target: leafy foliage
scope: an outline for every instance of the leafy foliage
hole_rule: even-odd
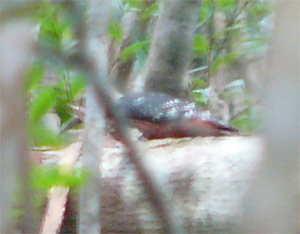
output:
[[[201,106],[206,106],[210,104],[207,100],[207,89],[212,79],[217,75],[220,70],[225,68],[229,71],[238,71],[242,63],[248,63],[259,60],[268,48],[267,44],[270,34],[268,29],[264,25],[265,21],[272,15],[273,4],[267,0],[204,0],[199,15],[200,20],[194,42],[194,59],[191,67],[195,69],[203,67],[208,67],[201,72],[197,72],[198,76],[193,75],[192,82],[192,99]],[[235,121],[231,122],[240,128],[242,124],[246,126],[247,131],[253,127],[254,117],[251,102],[244,91],[244,103],[248,103],[249,110],[245,110],[239,115],[234,114]],[[230,81],[243,78],[231,73]],[[207,85],[203,87],[195,85],[201,81]],[[222,95],[219,95],[220,100]]]
[[[33,60],[31,66],[28,70],[25,88],[28,99],[28,114],[29,142],[31,146],[44,147],[42,146],[60,147],[66,145],[69,141],[68,135],[55,132],[48,128],[44,120],[47,113],[53,113],[58,116],[61,126],[76,116],[70,105],[76,105],[86,89],[86,83],[83,74],[69,68],[61,61],[56,58],[58,54],[70,55],[76,51],[76,34],[73,28],[73,20],[66,10],[64,5],[46,0],[37,2],[37,11],[31,16],[37,25],[37,37],[42,50],[47,53],[42,53]],[[269,37],[269,30],[265,30],[266,19],[272,14],[273,5],[267,0],[203,0],[193,45],[193,60],[190,68],[198,72],[191,73],[191,95],[196,104],[205,108],[209,107],[211,90],[210,83],[222,68],[230,70],[238,69],[242,61],[246,62],[258,60],[266,50]],[[148,53],[154,24],[157,18],[159,1],[149,0],[138,1],[134,0],[123,0],[121,17],[114,18],[110,23],[108,32],[114,46],[120,49],[119,53],[111,53],[109,61],[118,61],[125,64],[129,59],[136,62],[135,70],[141,71]],[[35,167],[32,176],[33,186],[38,190],[45,190],[55,186],[79,187],[87,178],[90,174],[79,169],[56,167]],[[251,132],[259,122],[253,104],[244,89],[240,89],[241,100],[248,107],[239,113],[232,114],[231,124],[246,132]],[[125,38],[125,31],[121,23],[121,18],[128,13],[136,13],[138,23],[128,38]],[[237,94],[224,89],[218,96],[222,99],[231,100],[229,104],[234,106],[233,100]],[[45,194],[41,195],[37,192],[35,201],[42,203]],[[15,209],[13,215],[18,218],[22,213],[22,209]],[[243,77],[231,77],[232,81]]]
[[[120,58],[121,62],[124,62],[130,59],[134,56],[141,50],[149,46],[150,41],[141,41],[132,44],[124,49],[120,54]]]
[[[36,212],[40,213],[35,215],[41,216],[42,209],[45,205],[45,202],[47,198],[47,191],[53,187],[60,186],[65,187],[69,187],[72,191],[76,191],[87,179],[90,175],[90,173],[81,169],[76,169],[69,167],[47,166],[35,166],[31,173],[31,183],[30,185],[35,192],[31,195],[35,198],[31,200],[34,201],[34,207],[37,207]],[[17,204],[11,211],[11,215],[14,219],[15,225],[18,226],[18,222],[20,217],[24,216],[24,209],[21,204],[25,204],[24,197],[22,197],[20,192],[16,192],[14,196],[15,204]],[[18,189],[20,189],[21,185],[18,185]]]
[[[36,167],[35,167],[32,173],[32,177],[33,187],[39,189],[50,189],[51,187],[58,186],[70,187],[72,188],[77,187],[81,185],[85,182],[89,175],[89,173],[88,172],[81,169],[73,169],[75,168],[53,166],[49,167],[42,166],[38,166]]]
[[[39,23],[40,27],[39,28],[39,41],[43,46],[43,47],[47,49],[53,53],[58,53],[62,52],[64,43],[66,38],[67,34],[71,32],[71,23],[66,16],[64,12],[64,7],[59,4],[51,4],[46,1],[40,1],[40,8],[36,15],[35,14],[35,18]]]
[[[199,32],[195,37],[194,49],[197,58],[199,55],[199,48],[201,48],[202,56],[206,56],[205,64],[198,64],[198,66],[210,65],[209,70],[214,73],[218,70],[215,64],[221,65],[230,63],[234,60],[238,60],[242,56],[262,52],[266,49],[267,37],[266,33],[262,31],[262,22],[271,14],[272,4],[266,0],[253,0],[249,1],[245,0],[215,0],[217,1],[204,0],[199,14],[200,20],[197,31]],[[258,42],[254,45],[249,43],[250,42]],[[218,58],[222,56],[222,60]],[[229,56],[226,54],[232,54]]]
[[[29,70],[27,74],[26,80],[26,84],[25,85],[27,89],[26,91],[29,92],[33,89],[39,84],[43,77],[45,73],[45,64],[41,61],[39,59],[35,59],[37,60],[33,61],[32,66]]]
[[[196,33],[194,40],[194,47],[193,45],[194,52],[195,54],[199,54],[207,52],[209,46],[209,42],[208,41],[204,36],[205,35],[197,34]]]
[[[268,30],[263,30],[265,19],[271,15],[273,5],[267,0],[203,0],[199,15],[199,22],[197,26],[193,47],[194,57],[190,67],[197,72],[191,74],[191,94],[193,101],[207,109],[209,105],[210,82],[220,70],[225,67],[229,70],[237,70],[242,62],[258,60],[267,48],[267,43],[269,35]],[[75,105],[83,95],[86,85],[82,74],[68,68],[62,63],[56,60],[55,54],[62,53],[70,55],[76,51],[76,34],[73,30],[72,19],[61,4],[54,4],[46,0],[39,3],[39,9],[33,17],[39,27],[38,34],[38,40],[45,50],[51,52],[46,56],[41,56],[36,58],[28,72],[27,78],[26,89],[31,101],[28,105],[28,118],[31,137],[30,143],[35,146],[51,146],[58,147],[67,143],[66,136],[55,133],[46,127],[43,120],[47,113],[54,113],[59,116],[61,126],[73,118],[75,114],[70,106]],[[120,7],[119,17],[115,17],[111,20],[108,32],[112,40],[112,45],[120,49],[119,53],[111,53],[109,61],[119,61],[122,65],[129,61],[135,61],[135,69],[137,74],[142,69],[150,46],[153,26],[158,14],[158,1],[148,0],[139,1],[123,0]],[[121,22],[122,17],[129,13],[137,14],[138,25],[129,36],[131,38],[125,38],[125,32]],[[249,104],[249,111],[245,111],[240,115],[235,116],[234,124],[254,126],[242,119],[254,120],[253,111],[246,93],[244,93],[244,102]],[[232,76],[231,80],[243,78]],[[52,77],[49,82],[46,77]],[[123,47],[123,40],[127,40]],[[229,92],[228,95],[236,95]]]
[[[122,39],[123,35],[123,31],[121,25],[117,22],[114,20],[113,19],[110,23],[109,27],[109,31],[108,31],[110,35],[111,35],[113,39],[117,39],[118,40]]]
[[[142,15],[142,19],[145,19],[143,20],[150,18],[152,16],[153,16],[157,15],[158,9],[158,2],[155,2],[153,3],[145,9]]]
[[[59,117],[61,125],[71,119],[74,115],[73,111],[70,105],[74,104],[83,94],[86,87],[86,83],[83,75],[75,71],[71,71],[61,63],[56,60],[55,55],[61,53],[72,54],[74,51],[73,46],[76,40],[74,36],[72,25],[72,21],[62,5],[58,4],[52,4],[47,1],[41,1],[39,4],[39,9],[33,17],[36,21],[39,27],[38,36],[38,40],[44,50],[49,52],[46,57],[42,54],[33,61],[31,67],[27,73],[26,86],[27,94],[30,98],[30,102],[28,106],[28,117],[30,138],[29,143],[33,146],[43,146],[60,147],[68,143],[68,137],[63,134],[59,134],[46,127],[45,120],[46,113],[54,113]]]

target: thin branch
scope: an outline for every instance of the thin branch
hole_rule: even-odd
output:
[[[39,233],[41,234],[52,233],[59,233],[64,216],[65,208],[66,208],[67,196],[69,191],[69,187],[57,186],[51,188],[48,192],[48,200],[44,217],[42,221],[41,226]],[[73,144],[65,150],[63,155],[58,164],[58,165],[62,166],[66,166],[70,168],[73,168],[75,164],[79,157],[79,155],[81,144]]]
[[[212,0],[212,14],[210,17],[210,19],[208,25],[208,31],[209,43],[208,60],[207,65],[208,67],[207,72],[207,76],[206,80],[207,82],[207,86],[210,86],[211,72],[211,68],[214,60],[213,55],[213,49],[215,41],[215,35],[214,37],[215,31],[215,2],[216,1]]]
[[[97,104],[103,108],[105,113],[113,116],[114,125],[119,134],[120,137],[126,148],[127,155],[130,161],[135,167],[149,201],[153,208],[159,221],[161,221],[162,229],[162,233],[183,233],[176,223],[177,223],[171,214],[170,208],[166,205],[169,203],[165,201],[163,192],[158,185],[150,175],[149,170],[143,161],[142,155],[134,146],[135,144],[131,139],[128,129],[128,125],[127,120],[122,117],[113,100],[110,94],[110,89],[107,83],[104,83],[103,79],[98,78],[94,68],[95,66],[95,62],[88,53],[85,46],[87,38],[87,26],[84,17],[84,12],[76,1],[65,1],[69,10],[74,15],[76,15],[76,28],[79,41],[78,54],[69,59],[64,60],[70,65],[81,69],[86,72],[88,80],[94,88]]]
[[[205,66],[200,67],[189,71],[189,75],[193,75],[191,74],[195,73],[207,70],[208,68],[209,67],[205,65]]]

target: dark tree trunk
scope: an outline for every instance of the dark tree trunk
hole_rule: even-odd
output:
[[[18,225],[21,226],[25,233],[36,233],[38,229],[38,218],[34,208],[32,190],[30,184],[30,178],[31,166],[27,152],[26,120],[24,90],[24,84],[26,67],[32,56],[34,44],[33,26],[29,21],[25,22],[20,21],[4,23],[1,28],[1,52],[0,63],[1,67],[0,80],[1,92],[0,119],[1,133],[0,137],[1,141],[1,150],[0,154],[1,158],[1,181],[0,206],[1,210],[0,225],[0,233],[14,233],[12,225],[13,221],[12,211],[16,208],[16,201],[22,210],[22,215],[18,221]]]
[[[268,58],[268,68],[259,76],[262,80],[265,76],[270,82],[266,93],[265,130],[267,145],[267,152],[265,161],[259,173],[258,173],[252,188],[249,192],[246,200],[244,209],[248,211],[243,228],[239,233],[299,233],[299,140],[299,76],[299,49],[299,12],[300,6],[299,1],[282,1],[278,2],[274,37],[272,39],[273,44],[270,58]]]
[[[171,95],[184,98],[187,97],[187,74],[189,66],[192,49],[191,46],[193,43],[194,34],[198,18],[198,14],[200,5],[200,0],[195,0],[191,1],[162,1],[160,7],[159,18],[155,30],[148,60],[146,64],[145,79],[145,89],[149,91],[165,92]]]

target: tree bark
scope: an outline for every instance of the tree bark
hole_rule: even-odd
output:
[[[120,57],[121,52],[132,43],[132,35],[134,32],[134,28],[137,27],[138,20],[137,15],[136,13],[128,13],[123,17],[121,25],[123,25],[124,33],[123,39],[120,45],[113,45],[113,46],[118,48],[116,48],[116,54],[113,59],[113,65],[109,73],[109,79],[112,83],[115,88],[121,93],[125,93],[126,92],[128,87],[127,85],[131,75],[134,64],[134,57],[131,57],[124,61],[121,60]]]
[[[191,56],[194,34],[198,18],[198,14],[200,5],[200,0],[190,0],[188,1],[162,1],[159,12],[159,17],[154,31],[153,40],[150,51],[149,57],[146,64],[145,77],[145,89],[151,91],[164,92],[177,97],[186,98],[188,93],[187,92],[188,83],[187,79],[189,65],[191,61]]]
[[[267,157],[259,173],[258,173],[252,188],[245,200],[244,209],[248,212],[242,228],[241,232],[258,233],[299,233],[299,164],[299,130],[300,126],[299,121],[300,106],[299,99],[300,96],[299,91],[300,75],[299,64],[300,60],[299,53],[299,38],[300,34],[299,15],[300,6],[299,1],[279,1],[276,12],[275,33],[273,39],[273,44],[270,56],[268,60],[268,69],[261,74],[260,78],[266,78],[270,83],[267,90],[266,95],[265,133],[267,143]]]
[[[79,233],[101,233],[101,223],[100,219],[101,207],[101,202],[99,196],[101,196],[101,190],[99,180],[101,171],[99,171],[100,161],[103,145],[101,144],[104,133],[104,121],[102,113],[99,106],[98,107],[94,88],[90,83],[89,85],[86,97],[86,111],[83,146],[82,168],[91,174],[84,185],[82,186],[80,200],[80,210],[79,225],[78,227]],[[89,62],[93,62],[92,69],[98,80],[103,80],[107,79],[107,73],[108,55],[107,50],[108,46],[107,33],[108,26],[111,14],[111,1],[102,1],[89,1],[89,27],[85,38],[81,38],[86,47],[81,50],[86,49],[87,53],[90,58]]]
[[[19,20],[1,24],[1,72],[0,76],[1,90],[1,101],[0,105],[1,121],[1,205],[1,233],[10,233],[14,232],[12,228],[12,209],[16,209],[16,204],[21,205],[23,214],[21,218],[20,223],[26,233],[36,233],[38,229],[38,218],[34,208],[30,177],[31,167],[28,156],[27,151],[26,123],[24,86],[26,66],[32,57],[34,42],[33,23]],[[19,200],[15,196],[20,193]]]

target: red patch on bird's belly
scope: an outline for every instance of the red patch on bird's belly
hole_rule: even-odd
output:
[[[225,129],[220,129],[220,124],[210,121],[205,121],[201,119],[183,119],[185,120],[158,123],[146,121],[136,120],[132,121],[132,127],[139,129],[143,134],[144,137],[148,139],[176,138],[188,137],[205,136],[220,136],[227,135],[227,133],[223,131]]]
[[[133,120],[131,123],[133,128],[137,128],[138,130],[142,132],[143,136],[148,139],[158,139],[172,137],[170,134],[171,134],[170,130],[168,126],[170,124],[166,123],[155,123],[147,121],[139,120]]]

